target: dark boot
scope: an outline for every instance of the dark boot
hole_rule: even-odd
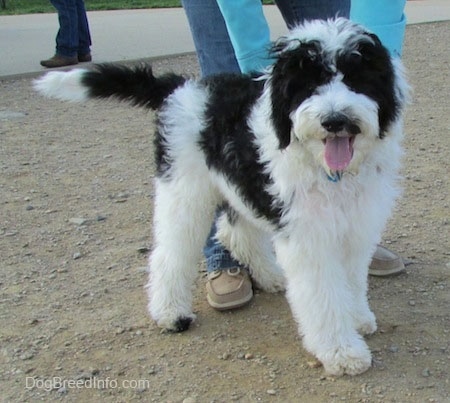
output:
[[[43,60],[39,63],[43,66],[49,68],[61,67],[66,66],[78,64],[78,57],[74,56],[75,57],[68,57],[59,55],[55,55],[51,58],[46,60]]]
[[[86,54],[78,54],[78,62],[91,62],[92,60],[91,52]]]

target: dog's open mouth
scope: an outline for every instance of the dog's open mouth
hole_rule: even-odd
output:
[[[339,133],[339,134],[330,135],[323,140],[325,145],[324,158],[326,164],[331,172],[342,172],[347,168],[351,161],[353,154],[353,144],[356,137],[347,134],[343,134]]]
[[[341,179],[344,172],[349,165],[353,156],[353,146],[356,136],[352,135],[347,132],[340,132],[337,134],[332,134],[326,137],[323,141],[325,147],[324,154],[324,158],[326,166],[325,168],[328,179],[334,182],[338,182]]]

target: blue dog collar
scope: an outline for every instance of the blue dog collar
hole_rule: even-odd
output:
[[[327,179],[332,182],[336,183],[340,181],[342,177],[342,172],[340,171],[334,171],[332,176],[331,173],[327,173]]]

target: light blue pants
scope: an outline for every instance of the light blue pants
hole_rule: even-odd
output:
[[[406,0],[352,0],[351,7],[350,18],[354,21],[366,26],[369,30],[377,35],[383,44],[390,52],[392,56],[401,57],[402,51],[403,41],[406,25],[406,18],[404,12]]]

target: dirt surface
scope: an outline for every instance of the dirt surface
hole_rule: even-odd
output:
[[[448,36],[450,22],[408,26],[404,58],[414,90],[414,100],[407,113],[404,167],[404,194],[385,233],[384,242],[404,257],[407,264],[406,274],[391,278],[370,278],[370,303],[378,319],[379,330],[367,340],[373,352],[373,367],[362,376],[329,378],[303,349],[285,297],[258,292],[249,306],[236,312],[218,313],[207,305],[204,293],[205,276],[199,277],[194,306],[199,319],[185,334],[163,334],[147,316],[145,291],[147,254],[151,244],[153,158],[152,153],[153,113],[113,103],[70,104],[44,99],[32,92],[29,78],[0,82],[0,202],[1,206],[0,233],[1,272],[0,285],[0,399],[5,402],[58,401],[77,402],[226,402],[230,401],[251,402],[450,402],[450,316],[449,173],[450,115],[448,97],[450,93]],[[198,66],[193,55],[156,61],[156,70],[197,74]]]

